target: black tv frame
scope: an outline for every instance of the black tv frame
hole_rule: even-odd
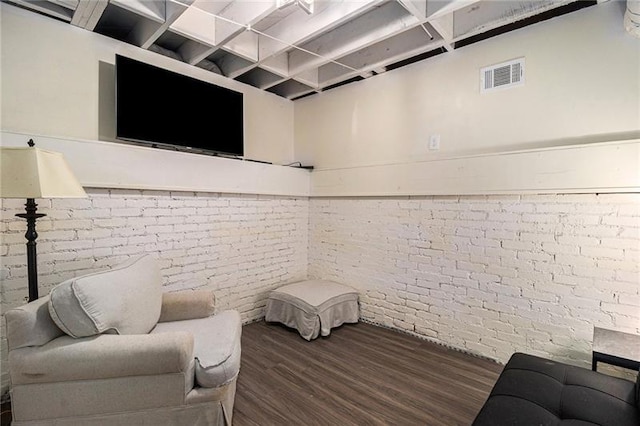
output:
[[[239,92],[163,68],[121,55],[116,54],[115,86],[116,96],[116,139],[125,143],[177,151],[241,159],[244,154],[244,94]],[[201,126],[202,137],[212,137],[217,130],[226,138],[230,134],[223,124],[231,122],[236,127],[231,133],[235,141],[218,144],[203,144],[200,140],[194,142],[194,134],[184,141],[175,135],[180,129],[169,129],[169,138],[153,137],[153,130],[146,129],[147,136],[123,127],[124,115],[128,113],[130,123],[139,118],[151,123],[154,112],[136,110],[134,106],[127,105],[123,107],[123,100],[122,90],[133,90],[140,89],[149,93],[151,85],[156,85],[157,90],[161,92],[167,81],[180,83],[178,87],[191,94],[202,91],[207,91],[214,97],[221,97],[224,101],[235,102],[235,105],[215,105],[222,118],[217,118],[222,124],[217,125],[218,129]],[[131,88],[132,81],[123,84],[123,67],[136,67],[137,71],[147,75],[149,80],[139,83],[148,87]],[[155,103],[176,107],[176,99],[186,102],[185,93],[176,93],[176,86],[167,91],[171,94],[171,100],[165,101],[157,98]],[[202,99],[194,99],[192,103],[183,103],[177,107],[190,108],[207,108]],[[190,117],[181,110],[182,127],[190,122]],[[201,114],[193,120],[205,120],[202,111],[195,110]],[[165,117],[162,121],[169,122],[171,117]],[[161,96],[161,94],[151,94],[151,98]],[[147,106],[153,101],[146,101]]]

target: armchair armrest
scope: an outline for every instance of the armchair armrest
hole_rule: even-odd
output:
[[[111,335],[107,334],[77,339],[67,336],[59,337],[42,346],[21,348],[9,352],[10,377],[13,384],[43,383],[147,375],[155,375],[186,372],[194,359],[193,351],[194,343],[193,336],[187,332],[173,332],[171,333],[135,335]]]
[[[160,318],[158,322],[165,322],[176,321],[209,317],[215,313],[215,296],[212,291],[204,290],[183,290],[178,292],[163,293],[162,300],[162,305]]]

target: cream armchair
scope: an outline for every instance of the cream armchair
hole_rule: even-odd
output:
[[[54,287],[50,295],[6,313],[12,410],[15,425],[158,425],[231,425],[237,377],[240,365],[241,320],[237,311],[225,311],[214,315],[214,297],[210,291],[188,291],[162,294],[159,268],[151,256],[142,256],[112,270],[73,279]]]

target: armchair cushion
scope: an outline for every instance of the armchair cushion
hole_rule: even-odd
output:
[[[154,327],[160,316],[162,300],[162,280],[159,268],[154,258],[148,255],[143,255],[132,259],[110,270],[74,278],[57,285],[50,293],[49,312],[56,325],[71,337],[85,337],[103,333],[120,334],[146,334]]]
[[[170,332],[187,331],[193,334],[194,340],[195,373],[196,381],[199,386],[209,388],[221,386],[230,382],[238,375],[240,366],[241,344],[241,318],[237,311],[229,310],[210,317],[204,318],[170,322],[159,322],[151,335]]]

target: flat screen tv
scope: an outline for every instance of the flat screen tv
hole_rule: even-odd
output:
[[[235,91],[119,55],[116,55],[116,137],[121,140],[140,142],[165,148],[170,147],[239,156],[243,156],[243,94]]]

